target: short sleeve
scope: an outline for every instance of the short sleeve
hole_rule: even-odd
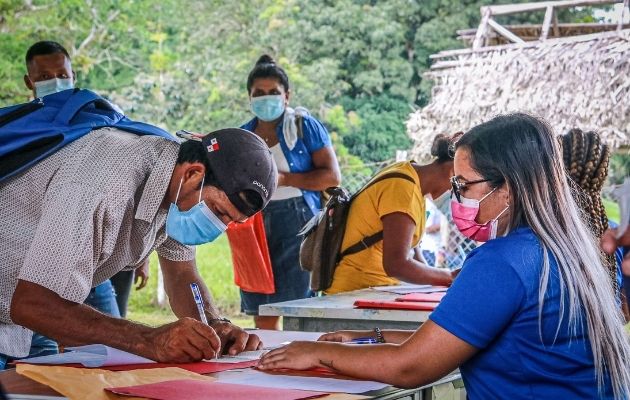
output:
[[[40,220],[18,275],[18,279],[28,281],[44,287],[56,293],[63,298],[81,304],[87,297],[92,286],[95,266],[100,256],[102,239],[105,234],[105,227],[115,225],[112,215],[107,213],[107,208],[101,194],[78,183],[69,183],[52,189],[46,195]]]
[[[326,128],[316,118],[305,116],[303,119],[303,140],[307,149],[311,154],[323,148],[331,145],[329,134]]]
[[[156,249],[158,255],[172,261],[189,261],[195,259],[195,247],[191,246],[184,245],[171,238],[167,237]]]
[[[424,225],[425,217],[425,203],[418,188],[417,184],[402,178],[388,178],[374,185],[375,195],[374,199],[377,213],[380,219],[389,214],[394,213],[404,213],[413,219],[416,226]]]
[[[465,262],[463,268],[444,298],[429,318],[437,324],[462,340],[479,349],[487,347],[506,327],[518,312],[524,303],[526,296],[525,288],[519,277],[512,267],[495,252],[491,243],[487,243],[473,251]]]

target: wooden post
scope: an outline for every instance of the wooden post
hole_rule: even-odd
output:
[[[547,6],[543,24],[542,27],[540,41],[545,41],[548,37],[548,35],[552,20],[554,14],[554,10],[553,5],[548,5],[550,6]]]
[[[477,30],[475,38],[472,46],[473,50],[479,49],[485,45],[485,39],[488,22],[491,16],[491,12],[489,8],[485,7],[481,7],[482,18],[480,24]]]
[[[557,13],[555,11],[553,14],[553,25],[554,35],[556,38],[560,37],[560,31],[558,21]]]
[[[621,31],[623,27],[623,22],[626,10],[627,9],[629,9],[630,12],[630,0],[624,0],[622,8],[620,14],[620,16],[617,29],[619,31]]]

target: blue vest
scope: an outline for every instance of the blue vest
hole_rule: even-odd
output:
[[[113,127],[139,135],[156,135],[172,140],[176,139],[167,132],[155,126],[130,120],[103,98],[91,91],[83,89],[70,89],[39,98],[31,102],[0,109],[0,182],[30,167],[75,140],[95,130],[105,127]]]

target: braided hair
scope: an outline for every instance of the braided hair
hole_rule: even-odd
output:
[[[601,192],[608,173],[610,150],[608,146],[602,142],[600,137],[595,131],[584,132],[579,129],[573,129],[560,137],[564,164],[568,174],[570,184],[579,195],[576,200],[586,216],[586,221],[595,237],[600,239],[608,227],[608,219],[602,201]],[[616,265],[615,256],[602,253],[604,264],[607,268],[613,283],[613,287],[617,293]]]

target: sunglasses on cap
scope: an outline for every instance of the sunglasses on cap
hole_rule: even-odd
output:
[[[461,190],[467,186],[471,185],[490,181],[490,179],[482,179],[471,181],[461,181],[459,177],[455,176],[451,176],[450,180],[452,191],[456,198],[459,203],[461,203]]]

